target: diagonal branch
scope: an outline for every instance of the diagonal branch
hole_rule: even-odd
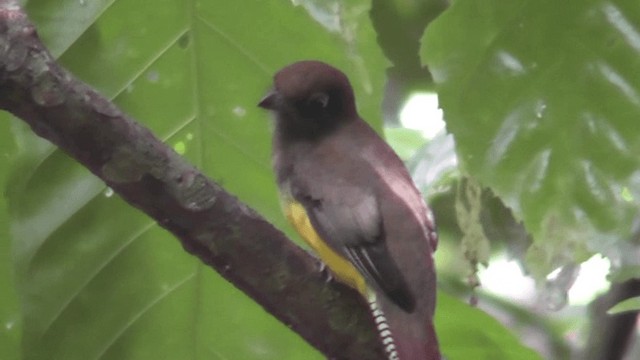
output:
[[[125,200],[147,214],[176,236],[187,251],[197,256],[330,358],[351,359],[382,359],[383,355],[366,305],[354,291],[334,282],[327,283],[318,269],[317,261],[295,245],[254,211],[240,202],[158,140],[150,131],[131,119],[105,98],[60,67],[40,41],[33,26],[14,0],[0,0],[0,106],[28,123],[36,134],[54,143],[100,178]]]

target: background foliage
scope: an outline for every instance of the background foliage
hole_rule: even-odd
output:
[[[479,245],[491,238],[493,250],[502,246],[495,241],[534,243],[527,252],[513,252],[540,281],[555,268],[574,266],[599,251],[613,258],[616,272],[638,276],[637,200],[640,195],[638,170],[640,85],[634,76],[638,71],[640,9],[631,1],[586,1],[569,6],[550,1],[457,1],[439,17],[445,2],[318,1],[40,0],[24,4],[43,40],[64,66],[106,95],[212,177],[296,240],[280,213],[269,163],[269,125],[266,114],[255,107],[278,68],[299,59],[321,59],[342,68],[353,82],[361,114],[381,131],[381,105],[386,82],[385,114],[392,118],[410,91],[434,88],[426,64],[438,84],[449,132],[455,136],[458,166],[451,137],[440,136],[419,149],[403,149],[436,210],[443,241],[436,257],[443,289],[452,294],[464,294],[459,275],[464,262],[458,243],[460,237],[471,238],[465,250],[476,249],[473,259],[487,261],[489,246]],[[5,189],[0,208],[0,353],[8,359],[106,359],[189,358],[240,359],[319,359],[323,357],[208,268],[184,252],[173,238],[143,215],[129,207],[89,173],[17,121],[0,114],[0,179]],[[444,293],[439,296],[437,324],[443,352],[451,359],[540,359],[493,318]],[[565,326],[492,298],[480,299],[520,320],[511,323],[534,328],[547,336],[546,357],[567,357],[567,346],[559,335]],[[473,209],[490,209],[498,221],[491,221]],[[473,188],[489,187],[498,197],[487,196],[487,189],[472,197]],[[436,18],[425,33],[428,20]]]
[[[529,268],[537,278],[542,278],[558,267],[585,260],[595,252],[603,253],[620,265],[638,263],[638,252],[631,250],[637,228],[640,169],[640,128],[636,125],[640,112],[640,82],[635,75],[640,66],[637,54],[640,34],[636,28],[640,21],[636,3],[628,1],[585,1],[573,6],[562,7],[551,1],[514,1],[507,4],[458,2],[431,26],[426,36],[422,52],[436,80],[443,83],[440,92],[442,105],[447,111],[447,129],[455,135],[461,160],[467,169],[485,185],[490,186],[524,223],[535,242],[528,252]]]

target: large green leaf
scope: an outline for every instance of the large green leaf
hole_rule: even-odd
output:
[[[533,0],[493,1],[455,1],[450,9],[431,25],[424,39],[422,55],[437,81],[449,131],[454,135],[460,159],[469,173],[494,190],[524,223],[535,242],[528,252],[528,267],[540,279],[559,266],[586,260],[591,252],[601,252],[613,259],[615,264],[638,263],[637,253],[629,250],[634,221],[638,218],[638,200],[640,196],[640,128],[638,121],[640,114],[640,4],[632,0],[601,1],[595,0],[566,3]]]
[[[64,65],[83,80],[100,90],[229,190],[287,232],[276,199],[276,192],[270,168],[270,142],[268,116],[255,105],[270,85],[272,73],[289,62],[310,58],[325,60],[345,70],[353,81],[362,112],[379,127],[378,111],[385,64],[367,17],[367,1],[354,1],[325,10],[313,8],[313,14],[286,1],[184,1],[180,0],[122,1],[42,0],[28,2],[27,8],[43,38]],[[23,318],[22,350],[25,359],[144,359],[148,358],[267,359],[313,359],[322,357],[297,336],[212,271],[180,248],[179,243],[145,216],[124,203],[96,178],[46,141],[34,137],[24,125],[15,132],[21,156],[13,171],[9,194],[11,209],[13,261]],[[323,14],[336,18],[338,27],[333,29],[313,18],[324,19]]]

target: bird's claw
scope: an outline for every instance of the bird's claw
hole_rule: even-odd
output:
[[[325,278],[325,282],[328,283],[332,281],[333,279],[333,275],[330,270],[324,262],[320,261],[319,262],[319,268],[318,266],[319,271],[324,278]]]

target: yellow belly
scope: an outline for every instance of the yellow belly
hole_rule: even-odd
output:
[[[294,227],[301,236],[320,258],[330,269],[338,280],[359,291],[363,296],[367,297],[367,289],[365,281],[362,276],[351,263],[328,246],[315,231],[303,206],[299,203],[291,201],[283,201],[283,210],[288,220]]]

